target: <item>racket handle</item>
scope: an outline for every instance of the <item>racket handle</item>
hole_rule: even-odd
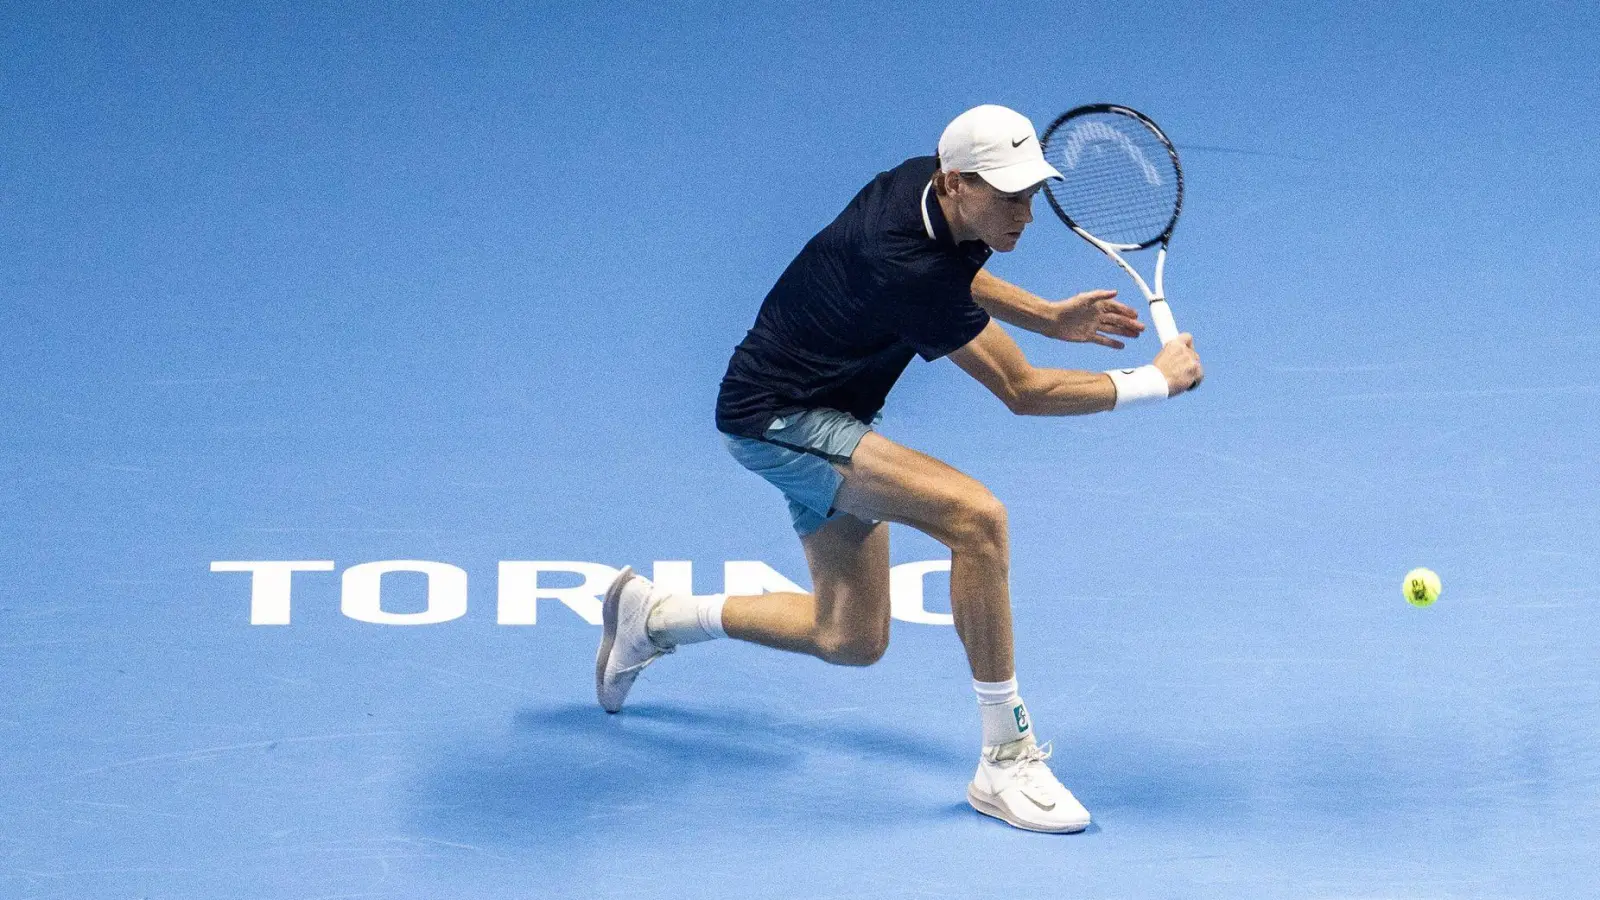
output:
[[[1161,298],[1150,300],[1150,313],[1160,341],[1164,345],[1177,338],[1179,334],[1175,321],[1169,306],[1165,300]]]

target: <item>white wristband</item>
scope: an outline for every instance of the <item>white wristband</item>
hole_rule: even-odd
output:
[[[1148,403],[1166,399],[1169,391],[1167,380],[1159,368],[1153,365],[1146,365],[1133,369],[1110,370],[1105,373],[1111,378],[1116,390],[1116,397],[1114,409],[1121,409],[1131,405]]]

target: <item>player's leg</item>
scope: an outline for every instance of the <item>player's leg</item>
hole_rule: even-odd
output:
[[[782,593],[750,597],[660,597],[649,583],[624,571],[607,595],[597,686],[603,706],[615,712],[641,667],[682,644],[732,635],[844,663],[865,664],[879,658],[887,641],[889,610],[887,529],[874,519],[900,521],[932,535],[952,550],[952,607],[974,676],[985,746],[967,798],[975,808],[1020,827],[1044,831],[1081,831],[1089,815],[1044,765],[1050,749],[1037,745],[1013,675],[1008,579],[1009,547],[1004,507],[980,483],[941,462],[852,425],[841,414],[820,410],[783,435],[791,444],[729,439],[735,457],[784,491],[811,565],[816,594]],[[622,653],[611,652],[613,631],[620,632]]]
[[[889,606],[888,529],[876,522],[862,520],[836,509],[834,499],[844,478],[840,470],[871,427],[848,413],[821,408],[776,418],[760,440],[725,435],[728,450],[739,463],[777,487],[785,497],[793,525],[803,544],[812,576],[813,593],[780,592],[749,596],[688,598],[668,597],[650,617],[650,634],[662,646],[673,646],[726,636],[811,655],[836,664],[868,665],[880,658],[888,640]]]
[[[869,523],[851,515],[838,515],[801,539],[812,577],[813,593],[777,592],[751,596],[728,596],[723,607],[722,624],[727,636],[813,656],[838,665],[869,665],[880,659],[888,644],[890,620],[888,526],[885,522]]]
[[[889,612],[887,530],[836,510],[832,502],[843,478],[836,466],[846,461],[869,426],[839,410],[817,409],[777,419],[762,440],[725,435],[725,442],[735,459],[779,488],[787,499],[792,523],[801,537],[812,570],[816,593],[781,593],[747,597],[672,595],[625,569],[611,585],[602,604],[602,636],[596,659],[596,696],[607,711],[618,711],[641,670],[680,646],[725,637],[731,636],[810,654],[838,664],[867,665],[881,657],[887,638]]]
[[[856,516],[897,521],[917,528],[948,546],[952,555],[951,584],[952,612],[973,673],[983,733],[983,748],[974,778],[968,787],[968,801],[975,809],[1021,828],[1051,832],[1079,832],[1089,825],[1089,814],[1045,765],[1051,749],[1035,742],[1032,723],[1018,693],[1013,666],[1012,626],[1008,585],[1009,555],[1007,523],[1004,507],[982,484],[936,459],[870,433],[862,439],[847,464],[840,466],[845,478],[834,505]]]
[[[741,448],[748,465],[784,488],[810,564],[815,593],[780,592],[754,596],[673,597],[659,604],[650,621],[651,635],[663,648],[726,636],[817,656],[830,662],[861,665],[876,661],[887,642],[890,604],[887,528],[875,520],[886,519],[912,525],[945,544],[952,552],[951,592],[954,618],[976,681],[1000,684],[1014,677],[1008,582],[1008,540],[1005,509],[982,484],[938,460],[862,429],[843,452],[830,452],[831,461],[771,444]]]
[[[975,680],[998,683],[1015,676],[1009,591],[1009,539],[1006,513],[1002,504],[980,482],[933,457],[898,444],[873,432],[864,436],[848,463],[839,468],[846,478],[834,500],[837,507],[858,517],[895,521],[915,527],[951,549],[951,610]]]

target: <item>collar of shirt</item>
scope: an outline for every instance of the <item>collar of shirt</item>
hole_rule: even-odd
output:
[[[952,250],[980,265],[992,254],[992,250],[981,239],[956,243],[936,194],[932,188],[931,178],[922,191],[921,205],[922,219],[927,236],[938,243],[941,247]]]

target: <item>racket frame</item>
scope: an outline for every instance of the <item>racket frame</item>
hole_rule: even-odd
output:
[[[1171,234],[1181,213],[1183,197],[1183,178],[1181,165],[1175,148],[1162,130],[1148,117],[1134,109],[1116,104],[1099,103],[1076,107],[1058,116],[1045,131],[1040,140],[1041,147],[1048,147],[1053,133],[1071,119],[1090,113],[1111,113],[1129,116],[1140,122],[1157,136],[1169,153],[1176,176],[1176,199],[1173,212],[1165,228],[1159,235],[1139,244],[1117,244],[1096,237],[1074,222],[1057,201],[1047,185],[1044,191],[1047,200],[1055,213],[1069,228],[1101,251],[1132,277],[1149,303],[1151,318],[1163,346],[1178,337],[1179,332],[1164,293],[1164,265]],[[1150,248],[1159,245],[1152,286],[1127,262],[1122,253]]]

